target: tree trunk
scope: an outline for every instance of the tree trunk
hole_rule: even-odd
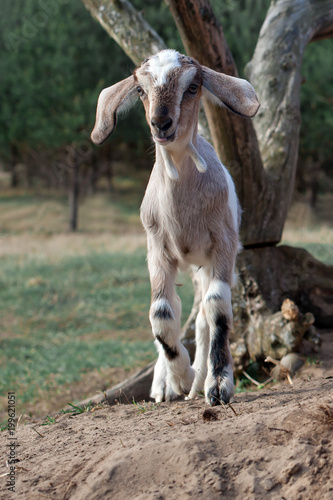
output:
[[[18,156],[18,152],[17,147],[13,144],[11,144],[11,150],[10,169],[11,175],[10,188],[14,188],[18,187],[19,183],[19,179],[17,171]]]
[[[79,164],[77,161],[71,168],[71,185],[69,193],[69,211],[70,215],[69,222],[69,227],[71,232],[75,232],[77,230],[78,222],[78,207],[80,187]]]
[[[263,163],[267,178],[266,207],[263,220],[263,231],[272,226],[278,240],[280,239],[293,194],[298,150],[300,123],[300,103],[301,67],[303,54],[307,44],[316,37],[316,33],[326,32],[333,24],[333,4],[331,0],[278,0],[272,2],[261,30],[253,57],[246,69],[247,76],[256,90],[262,105],[253,121],[257,134]],[[254,212],[256,218],[258,213]]]

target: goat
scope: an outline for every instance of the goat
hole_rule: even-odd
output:
[[[156,148],[156,159],[140,210],[142,223],[147,234],[147,257],[151,286],[151,305],[149,314],[158,354],[150,396],[157,402],[184,394],[190,399],[204,390],[206,402],[211,405],[229,402],[234,393],[233,364],[229,343],[229,332],[232,326],[231,288],[235,279],[235,259],[240,247],[239,238],[240,208],[231,176],[218,158],[212,146],[198,134],[198,117],[201,95],[245,117],[254,117],[260,105],[254,90],[248,81],[216,72],[173,50],[166,49],[148,58],[126,79],[102,91],[98,100],[95,126],[91,135],[92,141],[100,146],[114,130],[118,114],[132,106],[139,97],[143,103],[147,120]],[[202,300],[196,322],[196,354],[192,368],[188,352],[181,342],[181,302],[176,293],[175,280],[178,269],[190,268],[200,276]]]

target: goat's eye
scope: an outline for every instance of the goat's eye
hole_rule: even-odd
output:
[[[141,96],[145,93],[144,92],[142,88],[143,87],[138,86],[137,89],[138,94]]]
[[[188,89],[189,93],[194,94],[196,94],[198,89],[198,85],[194,84],[191,84]]]

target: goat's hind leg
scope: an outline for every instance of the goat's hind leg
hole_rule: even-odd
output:
[[[206,402],[213,406],[219,404],[229,402],[234,393],[233,364],[229,343],[229,333],[232,326],[231,292],[229,284],[219,279],[213,279],[205,296],[204,302],[204,306],[210,330],[210,350],[208,360],[208,372],[205,383],[205,392]]]

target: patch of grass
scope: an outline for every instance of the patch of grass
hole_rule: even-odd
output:
[[[24,405],[35,401],[48,391],[50,395],[61,392],[61,385],[77,382],[85,374],[93,370],[114,367],[128,369],[141,366],[155,358],[156,354],[148,316],[150,301],[150,288],[145,249],[141,249],[132,254],[96,253],[81,256],[71,256],[53,261],[47,258],[27,258],[8,256],[1,257],[0,286],[0,358],[1,364],[0,393],[5,394],[9,390],[14,390],[17,395],[19,411],[24,412]],[[182,279],[185,285],[177,290],[183,298],[183,318],[186,319],[191,309],[193,297],[190,278]]]
[[[71,403],[68,403],[68,405],[72,408],[70,408],[66,410],[63,409],[59,412],[62,414],[68,414],[71,416],[76,416],[86,412],[90,412],[93,407],[91,401],[89,401],[87,405],[79,406],[77,406]]]
[[[302,246],[318,260],[328,265],[333,265],[333,244],[325,243],[313,243],[309,242],[302,245],[300,246]]]
[[[155,410],[159,407],[161,403],[155,403],[142,401],[141,403],[135,401],[134,397],[133,400],[133,404],[136,410],[137,414],[143,414],[149,411],[151,411]]]
[[[323,361],[319,360],[316,356],[308,356],[306,360],[306,364],[312,366],[321,366],[323,365]]]
[[[42,426],[51,425],[57,423],[55,417],[52,417],[48,415],[45,416],[45,421],[41,424]]]
[[[282,244],[306,249],[313,257],[327,265],[333,265],[333,244],[329,243],[313,242],[307,242],[283,240]]]
[[[68,197],[64,192],[39,188],[37,193],[32,190],[9,189],[1,191],[0,204],[0,236],[30,234],[45,235],[59,234],[68,231],[69,225],[69,206]],[[139,210],[147,180],[143,178],[132,178],[117,174],[114,179],[114,192],[111,194],[107,192],[101,192],[96,195],[82,197],[79,204],[78,232],[91,233],[111,232],[115,234],[121,234],[126,230],[140,229]]]
[[[249,391],[250,387],[252,386],[251,381],[244,377],[241,377],[236,380],[235,389],[235,394]]]

